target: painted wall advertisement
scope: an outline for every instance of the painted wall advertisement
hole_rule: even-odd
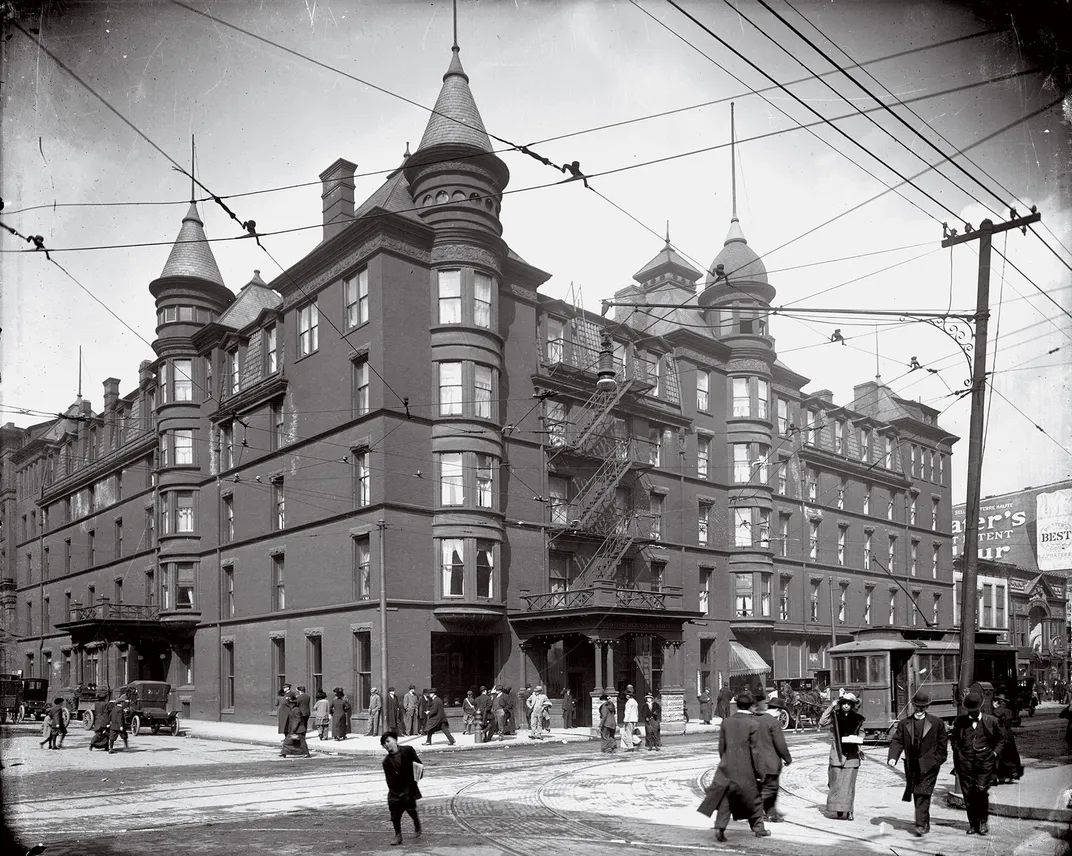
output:
[[[1003,562],[1041,571],[1072,571],[1072,486],[1056,489],[1046,488],[1032,489],[982,500],[980,504],[978,556],[982,559]],[[953,508],[953,556],[962,555],[964,540],[964,505]]]

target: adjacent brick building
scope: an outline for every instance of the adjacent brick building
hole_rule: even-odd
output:
[[[703,688],[812,675],[826,666],[825,648],[867,625],[953,624],[949,457],[954,439],[937,425],[935,409],[900,398],[877,380],[860,384],[845,407],[778,360],[769,312],[776,291],[735,217],[708,275],[695,270],[667,244],[616,296],[616,316],[607,320],[537,292],[550,276],[509,249],[498,217],[510,172],[491,147],[456,48],[421,143],[363,204],[354,204],[354,164],[340,158],[323,173],[324,229],[322,242],[270,283],[257,274],[235,295],[225,286],[193,204],[160,276],[148,284],[157,304],[156,359],[142,364],[137,388],[123,395],[109,378],[99,412],[80,399],[58,419],[0,434],[4,619],[15,632],[17,667],[63,684],[167,678],[183,716],[258,721],[271,714],[282,680],[351,691],[361,711],[380,678],[380,570],[386,582],[388,683],[435,687],[452,703],[475,684],[543,682],[583,698],[604,689],[660,689],[671,721]]]

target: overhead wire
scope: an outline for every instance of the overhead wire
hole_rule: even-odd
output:
[[[689,12],[683,8],[674,0],[665,1],[749,66],[776,85],[794,100],[850,142],[914,189],[959,222],[961,218],[958,214],[921,187],[858,140],[854,138],[782,84]],[[895,192],[923,214],[938,223],[942,221],[897,190],[899,185],[891,186],[850,156],[819,135],[809,129],[809,133],[825,145],[882,184]],[[632,4],[643,11],[723,71],[736,79],[743,85],[748,86],[738,77],[675,31],[643,9],[636,0],[629,0]],[[761,95],[766,102],[785,115],[789,115],[775,102]]]
[[[188,205],[192,200],[185,198],[172,200],[157,200],[65,203],[55,202],[4,210],[9,215],[27,213],[36,210],[64,208],[96,208],[169,205]],[[1039,69],[1025,69],[908,98],[903,103],[910,104],[1037,73]],[[727,147],[729,143],[721,143],[603,172],[597,175],[606,175],[718,150]],[[320,179],[315,181],[301,182],[227,194],[219,194],[219,198],[229,200],[315,186],[322,187],[323,183]],[[736,139],[737,145],[764,140],[824,124],[823,122],[799,123],[795,121],[792,126]],[[668,112],[680,112],[749,96],[751,92],[745,92]],[[387,175],[395,172],[401,167],[397,166],[357,173],[355,179]],[[654,113],[614,124],[627,124],[660,117],[666,113]],[[486,157],[485,153],[467,155],[461,154],[451,158],[449,162],[479,157]],[[594,128],[562,135],[550,139],[555,140],[579,135],[603,128]],[[834,122],[856,117],[857,113],[846,113],[829,118]],[[199,203],[213,201],[213,196],[198,196],[192,201]],[[493,149],[492,154],[511,153],[513,148]],[[449,161],[445,160],[421,161],[425,165],[433,165]],[[865,112],[877,112],[880,107],[863,108]],[[769,87],[756,92],[772,91],[778,87]],[[545,141],[534,141],[528,145],[539,145]],[[787,83],[792,85],[803,80]]]

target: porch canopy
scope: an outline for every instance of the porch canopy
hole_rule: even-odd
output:
[[[735,641],[731,641],[729,655],[729,673],[731,677],[766,674],[770,672],[771,668],[757,652]]]

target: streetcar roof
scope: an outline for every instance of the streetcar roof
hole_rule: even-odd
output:
[[[885,639],[866,639],[839,644],[828,649],[828,654],[844,654],[877,653],[892,651],[915,651],[919,646],[905,640],[884,638]]]

